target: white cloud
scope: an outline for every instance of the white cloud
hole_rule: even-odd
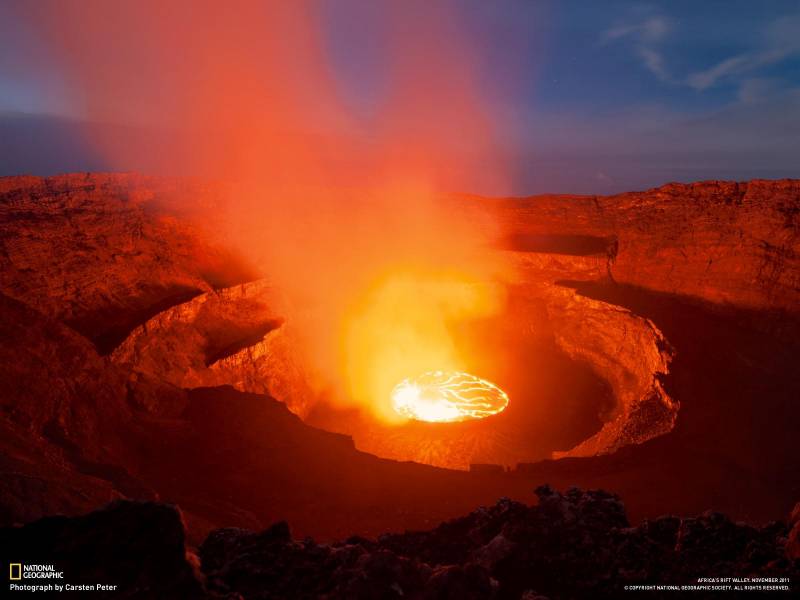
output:
[[[701,92],[725,80],[739,78],[744,75],[754,72],[761,68],[778,62],[789,56],[793,52],[784,48],[780,49],[776,48],[757,52],[742,54],[728,58],[707,69],[689,74],[686,79],[686,84]]]
[[[776,19],[765,28],[758,46],[749,52],[739,54],[725,59],[706,69],[689,74],[686,79],[686,84],[700,91],[708,89],[722,82],[732,80],[739,80],[763,68],[777,63],[791,56],[800,54],[800,15],[790,15]]]
[[[765,92],[763,79],[757,75],[761,70],[791,57],[800,55],[800,14],[784,16],[774,20],[762,31],[758,42],[752,50],[731,56],[707,67],[684,75],[675,75],[669,70],[665,56],[659,46],[673,30],[672,21],[661,15],[651,16],[639,21],[622,23],[606,30],[601,37],[602,44],[624,40],[632,42],[632,51],[646,69],[661,81],[676,85],[684,85],[699,91],[704,91],[725,82],[733,82],[740,85],[739,98],[742,102],[753,102],[757,92],[762,98]],[[772,81],[772,90],[781,87]]]
[[[646,46],[637,47],[637,52],[644,64],[646,68],[662,81],[673,82],[673,79],[666,67],[664,59],[660,52]]]
[[[672,82],[673,78],[667,69],[663,55],[655,46],[667,36],[672,28],[671,22],[664,16],[656,15],[637,22],[619,24],[605,31],[600,39],[603,44],[629,38],[634,43],[634,51],[645,67],[654,75],[662,81]]]
[[[669,31],[671,27],[670,22],[664,16],[653,16],[640,22],[623,24],[608,29],[603,35],[603,39],[605,42],[627,37],[634,37],[638,42],[649,43],[654,43],[662,39]]]

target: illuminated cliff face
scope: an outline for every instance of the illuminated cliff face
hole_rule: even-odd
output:
[[[734,298],[737,303],[763,309],[784,309],[798,298],[788,292],[797,276],[796,254],[749,243],[773,230],[792,234],[786,211],[800,189],[797,182],[753,182],[745,184],[710,183],[679,186],[597,200],[553,198],[513,201],[459,199],[466,211],[476,204],[498,211],[517,244],[492,255],[513,265],[513,300],[503,302],[502,290],[479,284],[486,267],[465,273],[405,270],[377,282],[347,314],[346,328],[329,320],[330,315],[288,314],[265,281],[202,295],[148,319],[111,353],[112,361],[179,387],[231,384],[239,389],[273,395],[304,419],[314,411],[317,401],[301,332],[313,331],[312,342],[345,339],[331,363],[347,366],[343,397],[360,400],[342,408],[376,408],[367,416],[388,418],[351,425],[338,418],[312,422],[353,436],[359,449],[385,457],[467,469],[470,461],[511,464],[540,457],[541,448],[570,456],[600,455],[669,432],[678,416],[677,395],[673,401],[660,385],[671,356],[670,343],[649,318],[548,282],[602,279],[610,272],[617,281],[698,295],[705,299]],[[174,301],[173,289],[219,285],[219,279],[201,279],[226,263],[192,236],[189,224],[157,218],[150,197],[169,207],[170,182],[139,177],[73,175],[48,180],[20,179],[5,183],[13,196],[6,209],[5,231],[10,240],[2,292],[56,318],[87,324],[86,335],[93,339],[105,335],[110,325],[134,322],[156,306]],[[434,369],[473,373],[500,386],[512,400],[506,409],[492,418],[453,422],[426,422],[401,416],[392,406],[392,389],[405,379]],[[585,407],[603,422],[577,429],[557,419],[569,412],[560,399],[542,399],[542,394],[591,401],[592,391],[571,396],[561,388],[577,378],[571,371],[559,372],[535,362],[541,351],[526,351],[527,340],[549,340],[567,358],[590,369],[608,385],[613,407]],[[491,320],[492,339],[471,342],[448,324],[483,322]],[[62,231],[65,210],[97,260],[77,259],[75,238]],[[609,248],[591,247],[584,256],[574,248],[557,246],[580,238],[606,242]],[[576,434],[530,448],[522,445],[559,429]],[[709,212],[691,221],[692,236],[678,232],[685,210]],[[685,254],[670,254],[663,241],[681,233]],[[414,248],[431,250],[424,242],[430,235],[417,229],[410,232]],[[751,273],[756,285],[745,286],[735,272]],[[70,280],[96,282],[78,294]],[[708,261],[718,253],[738,256],[736,261]],[[191,248],[195,266],[173,248]],[[449,256],[456,263],[469,263],[467,251]],[[126,232],[135,225],[143,234],[133,242]],[[648,259],[658,252],[671,257],[664,263]],[[514,379],[535,382],[533,391]],[[51,264],[52,255],[69,258]],[[139,280],[152,282],[147,288],[137,286]],[[206,197],[193,189],[190,198]],[[538,422],[547,424],[532,435]]]
[[[393,408],[399,414],[415,420],[434,422],[454,422],[485,418],[503,411],[509,403],[508,395],[494,384],[477,376],[462,372],[430,371],[417,377],[405,379],[395,387],[392,393]]]

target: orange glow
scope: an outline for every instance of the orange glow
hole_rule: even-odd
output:
[[[468,371],[477,358],[456,347],[448,329],[466,320],[490,316],[502,310],[502,288],[485,283],[499,280],[502,268],[486,251],[498,228],[491,215],[471,213],[462,203],[444,201],[443,192],[477,191],[478,181],[491,185],[506,178],[494,149],[495,132],[482,87],[474,76],[473,45],[445,4],[416,1],[387,3],[385,82],[368,119],[341,99],[342,83],[328,54],[323,15],[314,1],[273,2],[241,1],[230,11],[217,2],[165,2],[148,1],[61,3],[49,10],[28,7],[44,38],[52,41],[88,121],[121,124],[147,132],[168,130],[162,144],[146,135],[142,144],[133,143],[116,128],[91,130],[88,136],[112,169],[128,170],[155,163],[157,172],[194,174],[225,182],[220,199],[207,205],[187,197],[185,209],[243,253],[289,299],[311,388],[336,404],[357,408],[390,422],[401,420],[389,402],[392,388],[405,377],[433,369]]]
[[[458,372],[431,371],[414,378],[405,379],[395,387],[392,393],[393,408],[399,414],[412,419],[433,422],[454,422],[484,418],[503,411],[509,403],[508,395],[493,383],[468,373]]]
[[[451,336],[451,326],[471,319],[484,317],[497,313],[505,302],[502,287],[485,283],[468,274],[417,271],[399,272],[380,279],[344,319],[342,358],[346,382],[344,397],[386,422],[399,422],[402,416],[391,403],[392,391],[398,382],[412,373],[427,372],[432,364],[450,372],[466,370],[473,361]]]

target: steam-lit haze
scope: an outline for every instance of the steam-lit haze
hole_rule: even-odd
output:
[[[318,6],[308,2],[240,2],[233,11],[217,2],[102,2],[28,7],[32,19],[58,50],[60,66],[88,120],[175,131],[166,147],[133,146],[114,129],[98,128],[88,140],[114,169],[124,170],[141,159],[140,152],[159,159],[159,172],[187,172],[229,182],[231,191],[221,210],[204,216],[217,222],[264,274],[311,316],[297,317],[320,387],[334,391],[334,399],[358,401],[386,417],[390,391],[401,379],[432,369],[451,369],[465,366],[446,329],[451,321],[498,311],[502,294],[488,284],[497,273],[478,253],[494,233],[490,222],[453,213],[435,199],[462,174],[476,168],[476,156],[487,178],[502,179],[502,167],[492,163],[493,122],[473,78],[470,48],[445,5],[422,2],[388,3],[385,39],[390,59],[386,65],[384,97],[366,133],[343,103],[323,48]]]
[[[483,251],[498,233],[490,217],[453,210],[439,200],[445,191],[503,194],[533,192],[609,192],[683,179],[796,176],[798,95],[799,15],[791,3],[777,2],[761,11],[744,2],[737,11],[679,2],[643,6],[622,2],[599,3],[402,1],[185,2],[84,0],[59,2],[9,2],[0,9],[2,44],[16,49],[0,59],[0,87],[4,116],[3,173],[101,169],[195,176],[226,182],[227,196],[205,221],[234,241],[257,267],[286,292],[304,317],[297,319],[322,388],[385,413],[391,388],[402,379],[431,369],[464,370],[471,364],[449,337],[450,322],[492,315],[503,308],[502,272]],[[725,28],[724,45],[707,32]],[[720,22],[718,11],[741,16]]]
[[[334,181],[360,186],[405,172],[404,179],[411,177],[460,189],[469,173],[479,165],[487,181],[503,182],[492,161],[493,125],[485,102],[474,78],[472,49],[446,3],[407,2],[385,4],[383,14],[381,94],[368,119],[347,105],[327,47],[320,6],[315,2],[236,2],[234,11],[215,2],[87,2],[24,4],[17,9],[46,41],[48,57],[57,62],[72,112],[91,123],[117,125],[154,133],[150,144],[102,127],[87,130],[86,135],[112,169],[130,169],[132,165],[147,164],[152,171],[266,179],[273,184],[329,184]]]

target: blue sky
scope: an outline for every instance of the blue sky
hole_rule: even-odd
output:
[[[674,180],[800,177],[800,2],[727,0],[648,2],[573,0],[554,2],[527,0],[464,0],[450,3],[455,25],[469,43],[475,78],[497,129],[510,175],[509,189],[476,191],[519,194],[548,192],[606,193],[650,187]],[[52,136],[82,117],[67,92],[70,88],[34,22],[20,19],[13,0],[5,0],[0,6],[0,125],[7,134],[0,142],[0,174],[86,169],[102,167],[85,147],[65,150],[62,164],[55,150],[41,151],[49,132],[44,115],[59,117]],[[380,102],[384,88],[386,6],[384,2],[365,0],[319,1],[326,56],[350,110],[366,123]],[[60,152],[70,146],[62,141],[51,145]]]

